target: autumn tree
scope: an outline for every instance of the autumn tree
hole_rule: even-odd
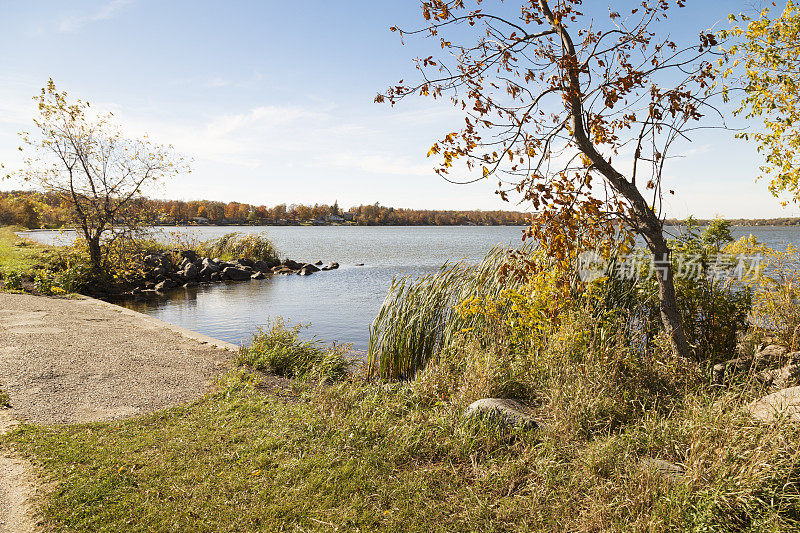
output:
[[[736,113],[742,115],[747,119],[761,119],[763,130],[738,132],[738,137],[755,142],[758,149],[765,157],[765,163],[761,168],[761,177],[768,181],[771,193],[777,197],[786,192],[796,203],[800,198],[800,44],[800,9],[793,1],[789,1],[779,15],[774,15],[769,8],[762,10],[758,16],[752,18],[746,15],[730,16],[734,28],[723,32],[723,37],[732,37],[735,41],[728,49],[732,63],[727,63],[724,73],[730,85],[736,88],[743,88],[741,104]]]
[[[89,115],[89,104],[80,100],[69,101],[66,92],[58,92],[52,78],[34,99],[38,104],[39,115],[34,119],[35,133],[25,132],[21,135],[29,154],[25,159],[24,180],[60,196],[68,205],[81,236],[86,240],[93,269],[99,274],[104,268],[103,239],[112,239],[117,233],[114,228],[133,228],[139,225],[141,213],[139,200],[148,186],[185,170],[183,161],[173,155],[171,147],[155,144],[146,138],[138,139],[125,138],[111,122],[111,113],[94,118]]]
[[[598,241],[613,245],[611,238],[623,228],[641,236],[654,256],[662,322],[674,354],[684,357],[691,355],[676,302],[668,245],[663,233],[663,172],[669,150],[702,118],[714,69],[706,56],[716,43],[714,35],[700,32],[698,42],[683,47],[667,39],[657,40],[657,29],[665,23],[670,6],[666,0],[645,0],[624,14],[612,10],[607,17],[594,18],[581,12],[581,0],[524,0],[515,14],[503,3],[492,12],[480,9],[481,0],[427,0],[420,3],[426,26],[413,31],[391,28],[405,38],[414,33],[437,39],[443,58],[425,57],[414,60],[422,78],[411,85],[400,82],[375,98],[393,104],[410,95],[447,97],[464,113],[464,127],[448,133],[428,152],[441,158],[436,171],[448,180],[461,182],[496,178],[498,195],[505,199],[515,191],[536,210],[535,222],[527,231],[560,260],[574,259],[574,251]],[[457,162],[463,164],[459,175],[454,177]]]

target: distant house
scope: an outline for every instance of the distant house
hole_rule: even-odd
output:
[[[198,224],[207,224],[209,223],[209,219],[205,217],[195,217],[191,220],[194,222]]]
[[[343,218],[343,219],[350,222],[354,221],[354,220],[356,213],[349,212],[346,212],[342,214]]]
[[[342,217],[337,215],[328,215],[327,218],[328,222],[333,222],[340,223],[345,221],[346,220]]]

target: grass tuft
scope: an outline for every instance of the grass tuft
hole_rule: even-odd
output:
[[[345,354],[350,350],[348,345],[334,345],[327,347],[317,340],[302,340],[299,336],[302,326],[298,325],[290,327],[282,318],[277,318],[256,333],[249,346],[241,348],[236,361],[241,365],[246,365],[254,369],[287,377],[316,378],[331,381],[339,380],[345,376],[350,364]]]
[[[260,260],[274,266],[280,263],[279,253],[272,242],[264,235],[260,235],[233,233],[228,233],[219,238],[198,245],[197,252],[212,258],[219,258],[225,260],[234,260],[240,258],[247,258],[255,261]]]

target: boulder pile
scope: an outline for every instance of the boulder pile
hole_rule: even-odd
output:
[[[230,261],[225,261],[218,258],[200,257],[194,250],[184,250],[149,254],[143,257],[144,276],[135,282],[131,294],[138,294],[149,292],[165,292],[176,288],[229,281],[248,281],[252,279],[260,280],[274,274],[307,276],[317,272],[338,269],[340,264],[334,262],[320,268],[322,262],[318,260],[317,265],[309,263],[300,263],[288,259],[279,264],[240,258]],[[176,262],[173,258],[177,256],[181,259]]]

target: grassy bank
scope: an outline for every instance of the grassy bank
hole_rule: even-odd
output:
[[[40,504],[47,523],[57,531],[375,531],[631,531],[784,531],[798,527],[797,427],[759,427],[737,411],[735,399],[727,398],[722,409],[710,395],[690,395],[677,404],[671,416],[644,415],[606,434],[579,437],[550,420],[545,430],[527,432],[462,421],[460,406],[435,402],[409,384],[387,387],[347,382],[327,388],[305,388],[295,402],[263,391],[249,375],[236,372],[225,379],[216,392],[193,404],[122,422],[56,427],[23,427],[6,440],[33,457],[39,470],[54,489]],[[687,474],[675,479],[658,474],[641,461],[651,456],[684,464]]]
[[[42,268],[49,262],[52,248],[17,236],[16,232],[25,229],[17,226],[0,226],[0,273],[12,271],[29,274],[38,268]]]

